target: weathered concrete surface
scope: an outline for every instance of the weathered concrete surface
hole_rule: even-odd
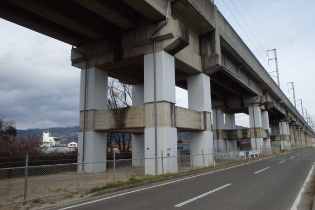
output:
[[[154,127],[154,103],[148,103],[141,106],[135,106],[124,108],[104,110],[94,110],[86,111],[86,131],[100,131],[115,132],[120,131],[135,133],[143,133],[145,127],[152,128]],[[208,112],[200,112],[179,107],[176,107],[174,104],[166,102],[158,102],[157,105],[158,114],[157,123],[158,126],[175,127],[181,131],[211,131],[211,114]],[[80,114],[80,132],[83,132],[83,110]]]
[[[177,127],[179,131],[202,131],[204,130],[211,131],[211,114],[206,112],[200,112],[183,108],[179,107],[176,107],[176,127]]]
[[[222,143],[225,138],[248,136],[255,139],[256,146],[267,145],[267,138],[266,131],[270,124],[273,140],[277,142],[279,138],[295,145],[312,145],[315,136],[314,132],[230,25],[210,0],[183,0],[171,1],[168,8],[168,0],[128,0],[106,1],[92,0],[88,2],[81,0],[72,0],[60,2],[51,0],[43,1],[26,0],[22,2],[17,0],[2,0],[0,4],[0,17],[77,47],[71,51],[72,65],[84,70],[86,63],[96,84],[89,82],[87,99],[86,131],[102,131],[144,133],[146,128],[151,129],[154,125],[152,104],[153,100],[153,45],[150,35],[166,20],[165,16],[168,10],[168,22],[154,37],[157,54],[157,79],[158,105],[158,126],[186,131],[211,132],[210,113],[212,109],[220,110],[220,114],[213,112],[214,132],[215,138]],[[133,85],[143,85],[143,102],[139,103],[139,107],[105,111],[103,97],[106,101],[106,90],[97,86],[108,86],[99,82],[101,77],[95,74],[109,76]],[[176,108],[175,85],[191,91],[191,77],[200,77],[207,78],[207,87],[196,86],[194,93],[190,98],[200,93],[208,105],[199,110],[192,107],[186,109]],[[245,113],[250,115],[251,130],[245,131],[224,131],[223,114]],[[84,71],[81,73],[81,112],[83,103]],[[82,132],[83,116],[82,112],[80,118],[80,128]],[[281,131],[278,125],[279,121],[283,123]],[[288,126],[294,125],[297,129],[293,129]],[[264,112],[264,119],[260,118]],[[193,120],[189,121],[188,116]]]
[[[219,130],[214,132],[214,138],[217,139],[231,140],[240,139],[259,138],[268,138],[268,131],[261,128],[255,128],[257,129],[252,128],[250,129],[242,129],[224,130]]]

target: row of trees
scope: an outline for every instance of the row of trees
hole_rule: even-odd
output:
[[[33,155],[41,155],[42,151],[38,148],[41,142],[41,137],[33,135],[24,137],[25,136],[17,136],[17,131],[16,126],[14,121],[6,120],[4,116],[0,114],[0,157],[4,157],[25,156],[26,154]],[[131,105],[132,95],[132,91],[131,86],[124,83],[122,83],[115,79],[110,79],[108,85],[108,109],[114,109],[128,107]],[[107,138],[107,147],[111,149],[115,146],[123,155],[129,152],[131,148],[131,133],[108,133]]]
[[[0,141],[11,141],[15,139],[17,132],[15,127],[15,123],[16,122],[12,121],[5,120],[5,117],[1,115],[0,116]]]
[[[73,152],[69,152],[65,153],[60,151],[56,151],[47,153],[46,151],[40,148],[41,141],[41,137],[35,135],[21,136],[17,135],[17,131],[15,126],[15,122],[13,121],[6,120],[4,116],[0,115],[0,168],[4,168],[19,167],[25,166],[26,155],[29,155],[29,165],[41,165],[60,164],[65,163],[76,162],[77,158],[77,151]]]

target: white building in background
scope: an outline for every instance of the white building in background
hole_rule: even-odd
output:
[[[70,148],[77,148],[78,144],[75,142],[71,142],[69,143],[68,143],[67,147]]]
[[[40,146],[45,147],[50,147],[59,146],[60,144],[60,139],[57,137],[53,137],[51,136],[51,132],[49,131],[44,131],[43,134],[43,144]]]

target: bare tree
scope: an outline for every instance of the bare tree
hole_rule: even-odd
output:
[[[132,91],[131,86],[125,83],[119,81],[115,79],[110,78],[108,84],[108,109],[114,109],[128,107],[131,105],[132,94],[131,89]],[[131,146],[131,134],[129,133],[108,133],[107,138],[107,147],[112,149],[114,145],[116,145],[119,151],[123,154],[128,153]]]
[[[109,78],[108,89],[108,108],[111,109],[121,108],[130,106],[132,97],[131,92],[131,86],[122,82],[119,82],[118,80],[111,78],[110,80]]]
[[[3,115],[0,115],[0,140],[6,140],[6,141],[10,140],[14,140],[16,136],[17,132],[15,126],[15,122],[13,121],[7,121]]]

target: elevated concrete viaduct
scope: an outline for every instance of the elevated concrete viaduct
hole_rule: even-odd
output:
[[[190,131],[191,154],[209,153],[214,150],[236,149],[236,139],[250,138],[252,148],[256,149],[278,145],[283,149],[298,146],[310,146],[315,136],[314,132],[226,20],[211,0],[124,0],[107,1],[97,0],[70,0],[66,1],[46,0],[1,0],[0,5],[0,17],[74,46],[71,52],[72,65],[81,69],[80,118],[79,150],[81,161],[97,161],[106,159],[106,132],[133,132],[133,157],[138,158],[142,153],[147,158],[161,156],[160,151],[169,156],[177,156],[177,131]],[[132,85],[133,91],[132,107],[107,110],[107,77],[113,77]],[[188,90],[188,109],[176,107],[175,85]],[[243,130],[235,130],[235,113],[249,114],[250,128]],[[177,164],[174,158],[164,159],[164,172],[177,172]],[[156,162],[152,159],[145,161],[145,174],[154,174]],[[156,97],[157,117],[155,122],[154,107],[154,83],[156,77]],[[105,166],[96,166],[84,169],[88,171],[103,171]],[[210,154],[203,160],[207,166],[212,163],[212,158]],[[162,28],[152,37],[156,44],[154,53],[153,41],[150,36],[158,27]],[[204,164],[202,160],[195,158],[193,164]],[[160,27],[165,22],[168,10],[168,21],[164,27]],[[157,144],[155,144],[155,123],[157,134]],[[161,173],[161,163],[159,163],[157,173]],[[267,131],[271,127],[271,135]],[[134,165],[140,164],[135,160]]]

